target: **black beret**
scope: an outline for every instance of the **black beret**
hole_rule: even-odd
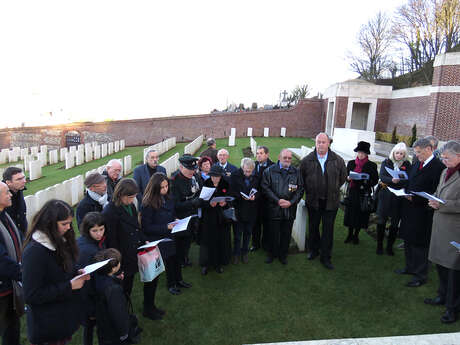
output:
[[[223,168],[219,165],[218,164],[214,164],[211,168],[208,174],[211,176],[224,176],[225,172]]]

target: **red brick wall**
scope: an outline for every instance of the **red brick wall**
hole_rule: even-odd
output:
[[[436,108],[435,108],[432,134],[441,140],[446,141],[452,139],[460,140],[460,93],[437,93],[432,95],[432,99],[436,97]]]
[[[422,96],[424,97],[401,98],[389,100],[389,107],[388,120],[385,132],[392,132],[394,126],[397,126],[397,133],[403,135],[412,135],[411,129],[415,123],[417,126],[417,132],[418,136],[423,136],[428,135],[427,128],[430,125],[427,123],[431,96]]]
[[[389,112],[391,101],[390,99],[377,99],[376,115],[374,129],[374,131],[378,131],[385,132],[387,128],[389,116]]]
[[[348,97],[336,97],[335,112],[335,118],[334,127],[343,128],[345,128],[346,123],[346,119],[348,102]]]
[[[202,134],[208,137],[222,138],[229,136],[231,127],[236,128],[237,137],[243,137],[247,135],[247,127],[253,127],[253,136],[262,136],[264,127],[270,127],[270,136],[279,136],[281,127],[286,127],[287,136],[294,137],[313,137],[319,132],[323,130],[322,124],[325,111],[322,106],[322,100],[307,99],[302,101],[296,106],[288,109],[235,113],[210,114],[191,116],[182,116],[93,123],[82,123],[57,126],[20,128],[0,130],[0,147],[10,147],[10,133],[30,133],[34,141],[30,146],[43,144],[47,139],[46,133],[53,132],[55,137],[60,136],[61,145],[64,145],[64,134],[70,130],[76,130],[82,133],[82,142],[85,142],[85,136],[95,136],[99,133],[105,133],[103,142],[118,139],[125,139],[127,146],[145,145],[159,142],[164,138],[176,136],[178,141],[190,141]]]
[[[439,66],[434,68],[432,84],[434,86],[460,86],[460,65],[446,65],[444,66]]]

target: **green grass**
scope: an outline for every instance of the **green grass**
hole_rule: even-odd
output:
[[[444,308],[428,306],[423,303],[423,298],[435,296],[437,287],[437,278],[434,268],[430,273],[428,284],[416,289],[404,287],[409,277],[394,274],[393,269],[402,267],[404,262],[403,251],[397,249],[394,257],[375,255],[375,240],[362,231],[359,245],[344,244],[345,232],[343,225],[343,215],[340,210],[336,222],[332,261],[336,268],[333,272],[324,269],[318,260],[308,262],[305,254],[293,254],[288,257],[289,262],[286,267],[276,261],[270,265],[264,264],[265,254],[260,251],[250,254],[249,264],[228,265],[222,275],[210,270],[207,276],[201,276],[197,265],[199,246],[192,245],[191,256],[194,266],[183,270],[184,279],[194,285],[191,289],[183,289],[181,296],[173,296],[167,292],[165,273],[161,276],[156,298],[156,305],[167,310],[167,314],[162,321],[151,321],[142,317],[142,285],[137,277],[132,296],[135,311],[144,330],[141,344],[152,344],[229,345],[287,341],[357,337],[370,337],[437,333],[458,331],[458,324],[444,325],[438,320]],[[271,157],[274,161],[282,147],[313,146],[311,139],[291,138],[256,138],[258,145],[266,144],[270,149]],[[242,155],[242,148],[249,146],[249,138],[238,138],[236,147],[229,148],[231,162],[238,166]],[[73,338],[72,344],[82,344],[80,330]],[[217,140],[217,147],[227,146],[227,140]]]

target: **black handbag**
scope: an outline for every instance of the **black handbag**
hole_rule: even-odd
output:
[[[25,312],[25,305],[24,294],[22,284],[21,282],[13,281],[12,280],[13,292],[14,301],[13,299],[14,305],[13,303],[15,314],[16,312],[17,317],[21,317]]]
[[[235,208],[234,207],[230,207],[223,210],[223,215],[226,220],[229,221],[237,222],[236,213]]]
[[[373,193],[373,186],[372,188],[372,192],[370,193],[366,191],[360,198],[360,208],[362,212],[368,213],[372,213],[376,211],[377,207],[377,198],[374,198],[374,197],[376,193]]]

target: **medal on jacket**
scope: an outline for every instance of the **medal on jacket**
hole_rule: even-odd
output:
[[[191,183],[191,190],[192,194],[194,194],[198,191],[199,187],[194,176],[192,176]]]
[[[297,185],[293,184],[289,184],[288,187],[289,192],[295,192],[297,189]]]

